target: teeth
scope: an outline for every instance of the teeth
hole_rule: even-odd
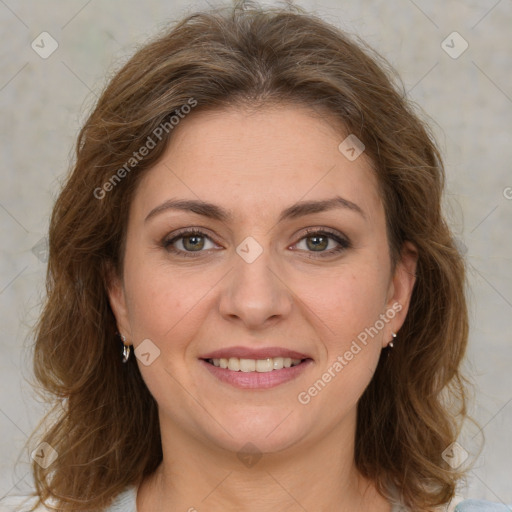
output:
[[[273,370],[279,370],[283,368],[288,368],[300,364],[301,359],[295,359],[278,357],[274,358],[268,358],[259,360],[251,359],[241,359],[232,357],[232,358],[209,359],[209,360],[214,366],[219,367],[233,371],[252,372],[269,372]]]

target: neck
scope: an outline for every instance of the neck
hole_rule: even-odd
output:
[[[354,511],[391,512],[391,506],[376,490],[373,484],[358,472],[354,463],[354,435],[348,437],[344,431],[333,431],[313,442],[303,442],[276,453],[242,455],[193,439],[185,432],[161,421],[162,435],[163,461],[154,473],[145,479],[140,486],[137,498],[137,512],[164,512],[174,510],[194,512],[206,509],[210,512],[241,510],[248,512],[273,512],[277,510],[289,512],[312,510],[323,512],[345,512]],[[355,433],[355,420],[350,429]]]

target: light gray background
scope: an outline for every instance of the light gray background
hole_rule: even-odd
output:
[[[442,0],[350,1],[321,0],[299,3],[350,32],[358,33],[397,68],[411,96],[436,122],[434,128],[444,154],[448,178],[446,212],[469,262],[471,331],[468,367],[477,386],[472,411],[483,430],[469,429],[461,443],[470,453],[475,452],[483,431],[487,443],[468,475],[467,486],[461,489],[462,495],[512,503],[512,388],[511,384],[512,326],[511,218],[512,214],[512,185],[511,163],[512,159],[512,0],[446,1]],[[196,7],[207,7],[204,1],[187,6],[185,1],[58,0],[34,1],[0,0],[1,50],[0,100],[1,166],[0,221],[2,232],[0,271],[0,306],[2,315],[0,349],[0,496],[22,492],[30,483],[27,452],[21,452],[27,434],[33,429],[43,410],[25,380],[30,377],[29,328],[37,317],[44,288],[45,263],[40,251],[32,249],[45,236],[49,213],[68,165],[79,126],[106,79],[106,74],[117,68],[156,29]],[[48,59],[42,59],[31,47],[31,43],[42,31],[48,31],[60,46]],[[456,30],[470,46],[455,60],[442,49],[441,42]],[[14,464],[21,451],[20,462],[15,471]],[[461,49],[457,40],[447,43]]]

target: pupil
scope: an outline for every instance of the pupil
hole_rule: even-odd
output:
[[[322,236],[312,236],[308,238],[308,248],[312,249],[316,251],[318,250],[322,250],[326,248],[328,244],[328,238],[324,236],[320,235]],[[309,241],[312,241],[312,244],[310,245]]]

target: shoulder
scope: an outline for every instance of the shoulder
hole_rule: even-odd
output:
[[[0,499],[0,512],[27,512],[32,510],[38,499],[33,496],[11,496]],[[137,491],[136,487],[129,487],[121,493],[117,495],[112,503],[104,512],[136,512],[136,501]],[[36,509],[35,507],[34,512],[51,512],[55,509],[50,509],[41,504]]]
[[[34,509],[34,507],[37,501],[33,496],[7,496],[0,499],[0,512],[27,512],[33,510],[36,512],[47,512],[48,509],[41,506],[41,505]]]
[[[114,501],[111,505],[105,512],[137,512],[136,508],[137,488],[134,486],[128,488],[116,497]]]
[[[512,512],[512,506],[485,501],[481,500],[467,499],[458,503],[455,508],[453,512]]]
[[[500,504],[483,500],[467,499],[456,495],[448,504],[436,508],[436,512],[512,512],[512,505]],[[412,510],[401,505],[397,504],[392,510],[392,512],[413,512]]]
[[[37,498],[32,495],[9,495],[3,497],[0,501],[0,512],[25,512],[29,511],[34,510],[34,512],[45,512],[49,510],[41,506],[41,505],[34,509],[34,505],[35,506],[37,502]]]

